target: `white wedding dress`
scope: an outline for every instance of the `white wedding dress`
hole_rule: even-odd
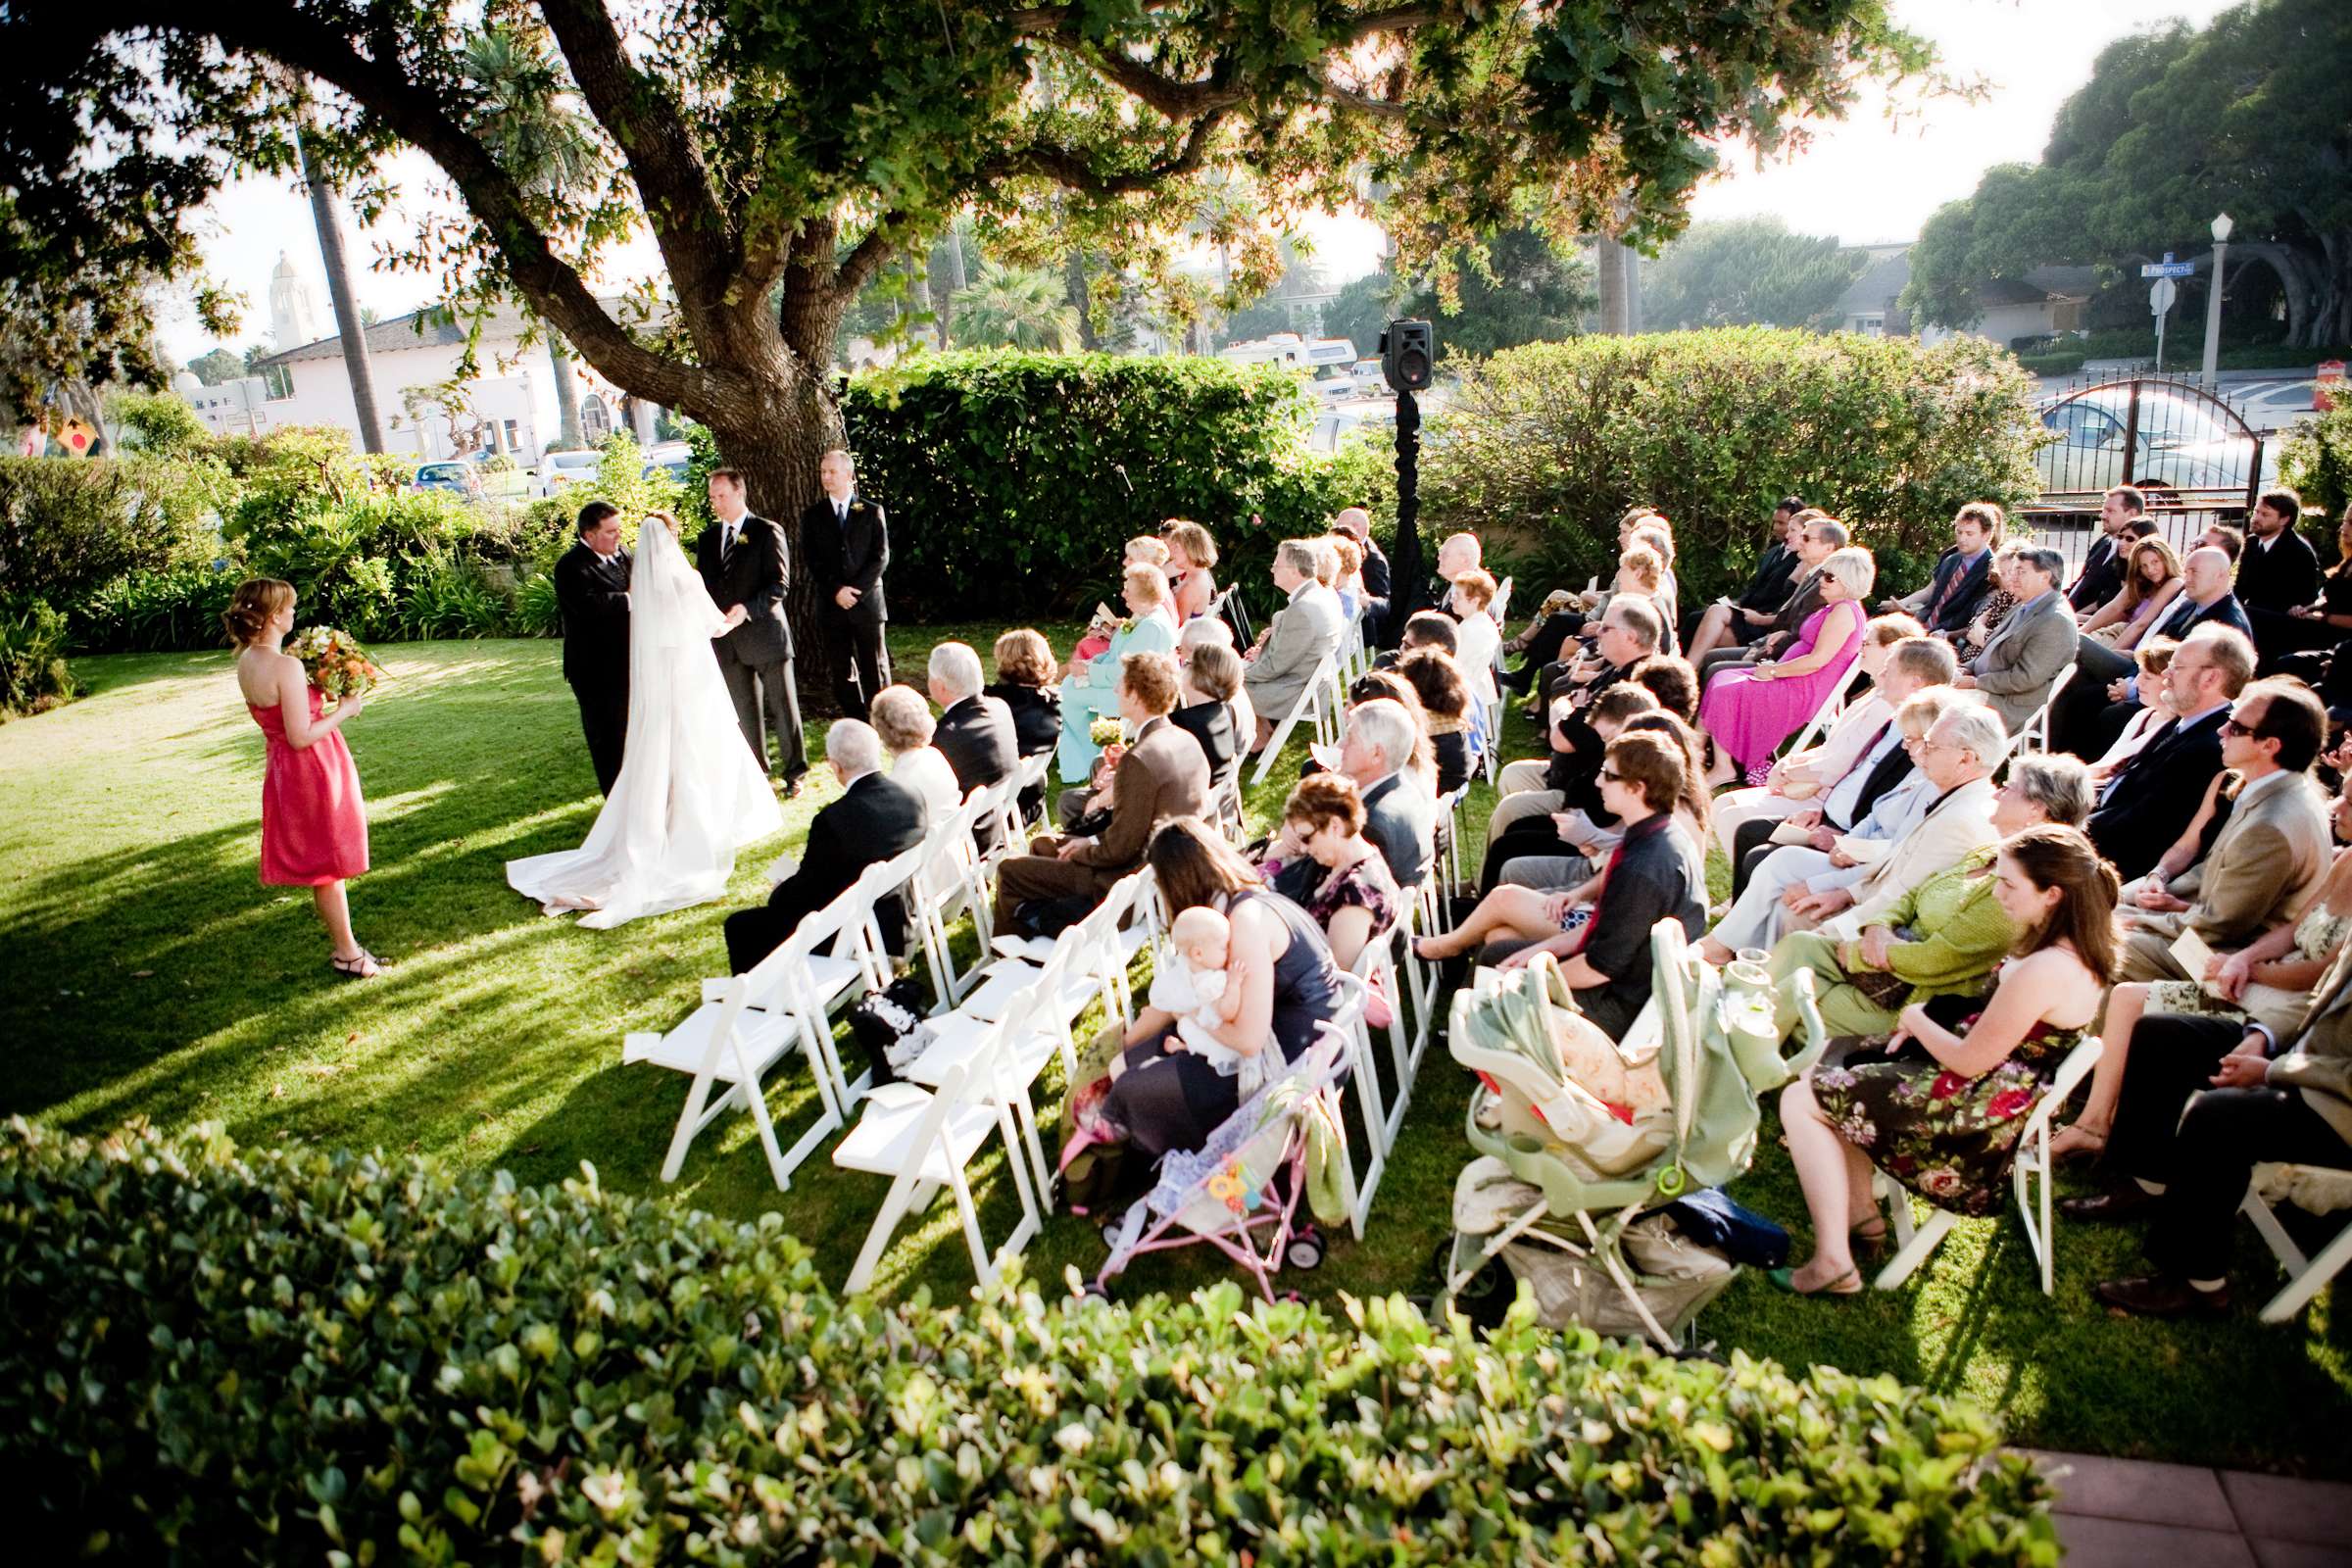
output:
[[[580,849],[509,861],[506,868],[510,885],[554,914],[582,909],[582,926],[601,928],[715,900],[727,888],[738,850],[780,831],[783,817],[771,788],[745,742],[710,643],[723,619],[698,574],[666,528],[655,522],[641,531],[630,585],[629,709],[622,771]]]

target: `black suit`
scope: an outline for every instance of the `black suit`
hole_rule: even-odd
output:
[[[1172,722],[1199,741],[1209,767],[1210,779],[1209,800],[1212,808],[1222,802],[1236,775],[1240,752],[1230,705],[1210,700],[1175,709],[1169,716]]]
[[[1390,563],[1375,540],[1368,535],[1360,542],[1363,554],[1360,575],[1363,601],[1362,617],[1367,627],[1378,628],[1386,623],[1392,593],[1392,575]]]
[[[723,922],[730,973],[745,973],[789,938],[802,919],[830,904],[869,867],[915,847],[924,837],[928,813],[920,797],[878,771],[856,779],[843,796],[813,816],[799,869],[773,889],[764,906],[733,912]],[[906,920],[903,901],[895,894],[876,902],[875,915],[887,947],[894,953],[904,952]]]
[[[1966,563],[1956,547],[1945,551],[1939,558],[1918,615],[1928,632],[1959,633],[1968,627],[1990,587],[1990,570],[1993,553],[1989,547],[1980,550],[1974,561]]]
[[[2304,646],[2295,633],[2304,623],[2293,621],[2285,612],[2321,598],[2322,574],[2314,548],[2291,526],[2266,547],[2250,535],[2237,566],[2233,592],[2251,622],[2253,637],[2261,653],[2271,660]]]
[[[2089,838],[2126,881],[2144,874],[2180,836],[2198,808],[2206,788],[2222,766],[2220,728],[2230,710],[2226,706],[2189,725],[2177,720],[2165,726],[2118,769],[2102,792],[2103,798],[2084,825]]]
[[[837,512],[832,498],[821,496],[802,515],[803,556],[819,603],[819,618],[834,666],[835,696],[844,715],[864,719],[874,696],[891,680],[883,631],[888,618],[883,580],[890,560],[885,508],[853,493],[846,503],[846,517]],[[858,591],[858,600],[847,610],[839,606],[838,591],[845,587]]]
[[[974,790],[992,786],[1012,775],[1021,757],[1013,714],[1003,701],[984,694],[967,698],[946,709],[935,729],[932,745],[948,760],[960,791],[968,797]],[[974,836],[983,849],[994,848],[997,827],[993,820],[979,823]]]
[[[609,796],[621,768],[628,710],[630,557],[624,550],[606,561],[580,542],[560,559],[553,572],[564,636],[563,670],[578,705],[584,737],[601,791]]]
[[[2075,582],[2067,590],[2068,601],[2078,612],[2094,612],[2114,597],[2123,586],[2123,563],[2114,537],[2103,532],[2092,543]]]
[[[1010,682],[999,682],[984,688],[984,694],[1004,703],[1012,715],[1020,758],[1054,753],[1059,741],[1059,687],[1033,687]],[[1043,807],[1045,786],[1042,782],[1023,791],[1018,801],[1022,822],[1034,822]]]
[[[742,729],[763,773],[768,767],[760,728],[762,713],[776,740],[786,780],[797,780],[808,770],[792,664],[794,650],[784,605],[791,577],[784,530],[770,520],[747,513],[731,551],[724,546],[725,527],[715,522],[699,537],[696,549],[697,567],[716,607],[723,612],[741,605],[747,614],[744,622],[712,644]]]

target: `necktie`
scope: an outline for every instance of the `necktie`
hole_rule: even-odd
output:
[[[1860,824],[1882,797],[1908,773],[1912,764],[1906,751],[1898,744],[1877,760],[1856,798],[1848,827]],[[1871,747],[1865,750],[1865,757],[1874,752],[1892,725],[1891,721],[1874,737]],[[1894,764],[1897,758],[1902,760],[1899,767]]]
[[[2164,623],[2154,635],[2178,638],[2185,634],[2189,621],[2195,616],[2197,606],[2183,595],[2179,605],[2169,612]]]
[[[1931,630],[1939,623],[1943,609],[1958,585],[1968,574],[1968,566],[1955,558],[1954,570],[1946,580],[1930,608],[1928,620]]]

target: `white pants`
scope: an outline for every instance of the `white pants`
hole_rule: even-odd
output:
[[[1771,949],[1783,935],[1794,928],[1781,900],[1789,888],[1807,884],[1812,877],[1833,871],[1828,853],[1805,846],[1785,846],[1763,860],[1740,896],[1712,932],[1715,939],[1736,952],[1743,948]]]
[[[1710,823],[1713,836],[1727,858],[1733,858],[1736,832],[1744,823],[1761,820],[1781,821],[1820,805],[1820,799],[1798,800],[1772,793],[1759,787],[1744,787],[1716,797],[1711,807]]]

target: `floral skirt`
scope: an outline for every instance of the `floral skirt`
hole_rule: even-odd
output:
[[[1815,1069],[1812,1080],[1817,1104],[1838,1135],[1864,1152],[1881,1170],[1939,1207],[1973,1217],[1999,1209],[2018,1142],[2047,1080],[2034,1065],[2013,1056],[1975,1079],[1962,1078],[1929,1057],[1906,1054]]]

